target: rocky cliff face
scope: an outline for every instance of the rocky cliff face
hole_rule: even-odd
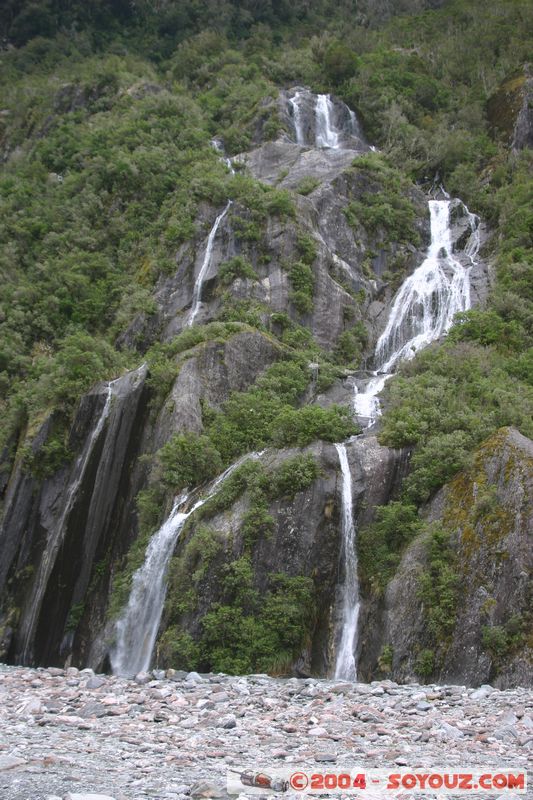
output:
[[[221,219],[222,207],[202,206],[196,235],[177,250],[175,272],[160,279],[155,292],[156,313],[138,316],[120,343],[143,352],[156,341],[169,342],[189,327],[195,286],[205,265],[197,325],[228,318],[228,308],[252,308],[263,330],[236,322],[233,333],[186,346],[173,357],[173,379],[167,393],[145,365],[82,397],[69,434],[73,462],[43,479],[31,474],[21,458],[15,463],[6,487],[3,525],[0,533],[2,610],[0,617],[0,657],[18,663],[107,666],[115,625],[108,615],[109,603],[128,552],[140,534],[135,499],[147,484],[148,464],[174,433],[204,431],[206,408],[216,412],[232,393],[247,390],[267,367],[283,357],[284,345],[276,335],[279,316],[308,331],[316,345],[331,354],[343,333],[359,322],[367,329],[363,357],[370,361],[377,338],[385,326],[396,287],[421,262],[429,241],[427,198],[421,189],[357,159],[371,151],[353,115],[340,101],[296,87],[279,94],[279,116],[285,128],[280,137],[234,159],[235,168],[271,187],[289,190],[294,214],[268,213],[253,237],[249,235],[254,216],[245,202],[236,198]],[[267,450],[258,461],[270,482],[295,456],[311,457],[318,469],[302,490],[264,493],[268,501],[252,541],[244,525],[255,505],[250,485],[222,508],[207,504],[201,517],[192,517],[179,541],[171,567],[169,593],[155,655],[162,666],[173,666],[182,655],[184,641],[196,646],[206,613],[223,601],[228,568],[246,552],[251,591],[267,597],[278,574],[311,582],[313,610],[301,652],[279,668],[317,676],[331,673],[339,621],[341,471],[334,446],[319,442],[304,450]],[[372,677],[383,644],[390,641],[395,651],[393,675],[404,680],[412,674],[412,641],[423,639],[423,613],[416,599],[416,565],[423,560],[424,544],[417,542],[407,551],[383,612],[363,597],[359,649],[364,677]],[[408,453],[381,447],[373,434],[352,438],[346,445],[352,478],[356,528],[371,522],[377,507],[395,497],[408,466]],[[409,235],[387,228],[387,219],[363,221],[349,212],[386,193],[401,197],[409,220]],[[354,377],[346,372],[321,394],[311,364],[309,384],[299,402],[327,406],[334,402],[352,403]],[[312,299],[304,312],[295,302],[289,266],[302,257],[302,241],[311,242]],[[199,570],[192,556],[206,528],[215,534],[216,558]],[[218,276],[221,266],[237,256],[246,260],[253,272],[223,283]],[[485,655],[465,660],[454,677],[471,682],[477,669],[491,672]],[[471,269],[474,303],[483,299],[488,283],[487,270],[480,261]],[[452,239],[459,250],[469,224],[458,203],[453,216]],[[506,588],[495,573],[494,606],[490,619],[499,625]],[[37,456],[54,426],[50,417],[30,444]],[[458,623],[455,651],[473,624],[472,617]],[[474,568],[481,576],[490,574],[488,550]],[[522,561],[515,542],[509,561],[514,567]],[[170,511],[172,497],[165,498],[160,518]],[[193,585],[183,577],[189,568],[196,570]],[[522,675],[518,660],[508,674]],[[378,617],[386,634],[375,635]],[[299,92],[302,99],[297,111],[292,102]],[[437,517],[438,499],[427,514]],[[328,120],[317,117],[318,104]],[[219,218],[216,236],[209,235]]]
[[[501,138],[514,150],[520,150],[533,147],[533,76],[530,64],[525,64],[523,68],[510,76],[502,83],[498,90],[489,100],[487,104],[487,110],[488,118],[495,136]]]
[[[370,647],[363,659],[369,669],[377,669],[377,655],[385,645],[392,649],[391,676],[400,681],[413,680],[420,668],[420,653],[425,652],[429,661],[429,671],[440,681],[477,685],[489,682],[499,686],[531,685],[531,587],[532,551],[531,547],[533,483],[533,443],[513,429],[502,429],[476,452],[472,466],[439,491],[426,509],[427,521],[443,527],[450,539],[445,558],[458,579],[446,613],[450,615],[450,623],[438,641],[431,632],[431,622],[421,589],[424,575],[436,575],[431,548],[431,533],[423,533],[407,548],[395,577],[388,587],[378,624],[366,634],[374,641],[374,665],[369,664]]]

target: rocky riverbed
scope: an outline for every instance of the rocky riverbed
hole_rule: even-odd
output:
[[[94,794],[117,800],[186,800],[190,798],[224,797],[227,771],[234,767],[266,770],[285,766],[323,771],[352,768],[453,767],[526,769],[533,745],[533,691],[519,688],[500,692],[487,685],[475,690],[461,686],[399,685],[389,680],[367,684],[309,679],[273,679],[263,675],[236,677],[170,671],[139,674],[134,680],[95,674],[91,670],[35,669],[0,666],[0,797],[5,800],[84,800]]]

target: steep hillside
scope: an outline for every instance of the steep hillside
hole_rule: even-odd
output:
[[[7,6],[0,64],[4,77],[0,106],[1,195],[0,488],[3,500],[0,540],[0,657],[12,663],[89,665],[128,674],[154,665],[190,669],[374,677],[530,682],[527,510],[531,503],[532,365],[531,113],[527,39],[532,7],[520,0],[509,3],[432,3],[388,4],[314,3],[226,4],[214,30],[210,3],[84,5],[39,2]]]

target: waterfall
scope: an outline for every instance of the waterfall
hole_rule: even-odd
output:
[[[90,458],[111,410],[114,385],[119,379],[107,383],[105,403],[96,425],[86,441],[81,453],[75,463],[72,473],[74,478],[68,489],[65,503],[57,524],[53,530],[49,532],[32,590],[29,615],[23,622],[21,626],[21,634],[23,653],[23,662],[28,663],[32,657],[33,639],[43,600],[59,549],[63,541],[67,526],[68,520],[87,470]]]
[[[211,145],[220,155],[220,159],[226,166],[231,174],[234,176],[235,172],[231,159],[226,156],[222,142],[218,139],[215,138],[210,141]]]
[[[430,344],[448,331],[456,314],[471,308],[470,285],[470,267],[464,267],[453,254],[450,226],[450,211],[453,200],[429,201],[431,225],[431,243],[426,257],[423,262],[403,283],[396,295],[387,324],[376,345],[375,356],[376,371],[366,385],[364,391],[356,391],[354,398],[354,413],[368,421],[368,426],[372,426],[380,412],[378,395],[400,361],[412,358],[416,352]],[[479,218],[467,211],[471,234],[463,252],[473,266],[480,244]]]
[[[166,593],[166,574],[168,565],[180,534],[187,519],[213,495],[224,480],[247,459],[258,459],[262,453],[250,453],[240,458],[212,482],[206,494],[195,503],[190,510],[185,511],[191,495],[184,494],[177,498],[168,517],[156,533],[151,538],[146,551],[144,563],[134,574],[128,603],[116,624],[116,642],[110,655],[113,674],[131,676],[148,669],[162,616]]]
[[[320,94],[317,96],[315,116],[316,114],[316,139],[315,143],[317,148],[330,148],[335,149],[339,147],[339,133],[334,126],[332,122],[332,114],[334,110],[330,95]]]
[[[303,130],[302,118],[300,106],[300,100],[302,96],[302,92],[296,91],[294,97],[290,98],[289,102],[293,110],[293,115],[296,139],[296,143],[300,145],[305,145],[305,138]]]
[[[357,140],[358,147],[367,148],[355,113],[340,101],[333,101],[329,94],[314,94],[307,89],[297,89],[292,97],[288,98],[288,103],[294,126],[296,144],[304,146],[313,146],[320,149],[340,149],[342,138],[348,147],[353,147],[356,143],[349,140]]]
[[[224,218],[232,205],[232,201],[230,199],[225,208],[217,217],[208,237],[206,248],[202,265],[194,286],[191,312],[186,326],[192,326],[200,308],[203,283],[209,268],[216,235],[219,227]]]
[[[342,476],[342,540],[344,571],[344,582],[341,588],[342,601],[340,626],[342,631],[336,653],[335,678],[349,680],[356,680],[357,674],[355,658],[355,651],[357,644],[357,630],[360,605],[356,545],[356,534],[353,520],[352,479],[345,444],[335,444],[338,453]]]

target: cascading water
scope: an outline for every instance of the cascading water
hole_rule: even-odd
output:
[[[113,673],[126,676],[131,676],[148,669],[150,662],[162,615],[166,593],[166,573],[168,564],[186,520],[214,494],[222,482],[238,467],[248,459],[258,459],[262,453],[251,453],[242,457],[222,473],[210,486],[207,493],[195,503],[189,511],[185,511],[191,494],[185,494],[176,499],[170,514],[161,527],[152,537],[147,548],[144,563],[133,576],[132,588],[128,602],[122,615],[116,623],[116,642],[111,655],[111,662]]]
[[[358,391],[355,386],[354,411],[358,417],[366,420],[370,427],[381,413],[378,396],[399,362],[413,357],[415,353],[448,331],[456,313],[467,310],[471,304],[469,275],[471,266],[465,267],[454,257],[450,227],[450,210],[454,201],[429,201],[431,224],[431,242],[426,258],[418,269],[404,281],[395,298],[387,325],[376,346],[375,357],[377,368],[366,384],[364,391]],[[357,630],[360,604],[357,572],[356,539],[353,519],[351,478],[345,445],[336,443],[343,479],[342,506],[342,530],[344,569],[345,577],[342,589],[341,632],[336,656],[335,677],[354,681],[357,673],[354,652],[357,646]],[[473,265],[480,246],[479,219],[465,209],[471,233],[463,252]]]
[[[338,453],[342,477],[342,526],[341,530],[343,547],[344,581],[341,588],[341,610],[340,639],[336,649],[335,678],[349,680],[356,680],[357,674],[355,658],[355,652],[357,645],[357,630],[360,605],[356,545],[356,533],[353,518],[352,479],[345,444],[335,444]]]
[[[217,139],[212,139],[211,142],[212,147],[220,154],[220,160],[225,164],[232,175],[234,175],[235,171],[231,159],[226,156],[225,153],[224,148],[221,141]]]
[[[457,313],[469,309],[471,305],[470,288],[470,267],[464,267],[453,254],[450,226],[450,211],[453,201],[429,201],[431,224],[431,243],[425,260],[404,282],[396,295],[387,324],[376,345],[375,356],[376,371],[362,391],[357,391],[354,398],[354,409],[357,416],[367,420],[368,426],[372,425],[380,413],[378,395],[391,375],[394,368],[400,361],[412,358],[415,353],[437,339],[449,330]],[[474,264],[480,244],[479,219],[466,210],[471,233],[463,254]]]
[[[50,531],[34,583],[29,607],[30,611],[28,616],[21,625],[21,634],[24,663],[29,663],[32,658],[33,640],[42,603],[55,562],[56,556],[63,541],[68,521],[81,485],[84,479],[89,461],[111,409],[113,394],[113,387],[118,379],[108,383],[105,403],[96,425],[86,442],[82,451],[75,464],[73,471],[74,478],[68,489],[66,500],[58,522],[54,529]]]
[[[288,97],[288,104],[293,123],[296,143],[303,146],[312,146],[322,150],[331,149],[338,150],[345,146],[349,149],[368,149],[355,113],[339,100],[333,101],[329,94],[314,94],[307,89],[296,89],[292,97]]]
[[[339,147],[339,133],[336,129],[332,121],[332,117],[334,110],[333,104],[329,95],[321,94],[317,96],[315,116],[316,114],[316,139],[315,143],[317,148],[328,148],[335,149]]]
[[[194,286],[191,312],[186,326],[192,326],[199,311],[201,304],[202,289],[204,280],[209,268],[216,235],[219,227],[222,221],[228,212],[232,204],[230,199],[225,208],[217,217],[208,237],[206,248],[202,265]]]
[[[294,97],[290,98],[289,102],[293,110],[293,115],[296,139],[296,143],[300,145],[305,145],[305,136],[303,130],[302,118],[300,104],[300,100],[302,96],[302,92],[296,91]]]

